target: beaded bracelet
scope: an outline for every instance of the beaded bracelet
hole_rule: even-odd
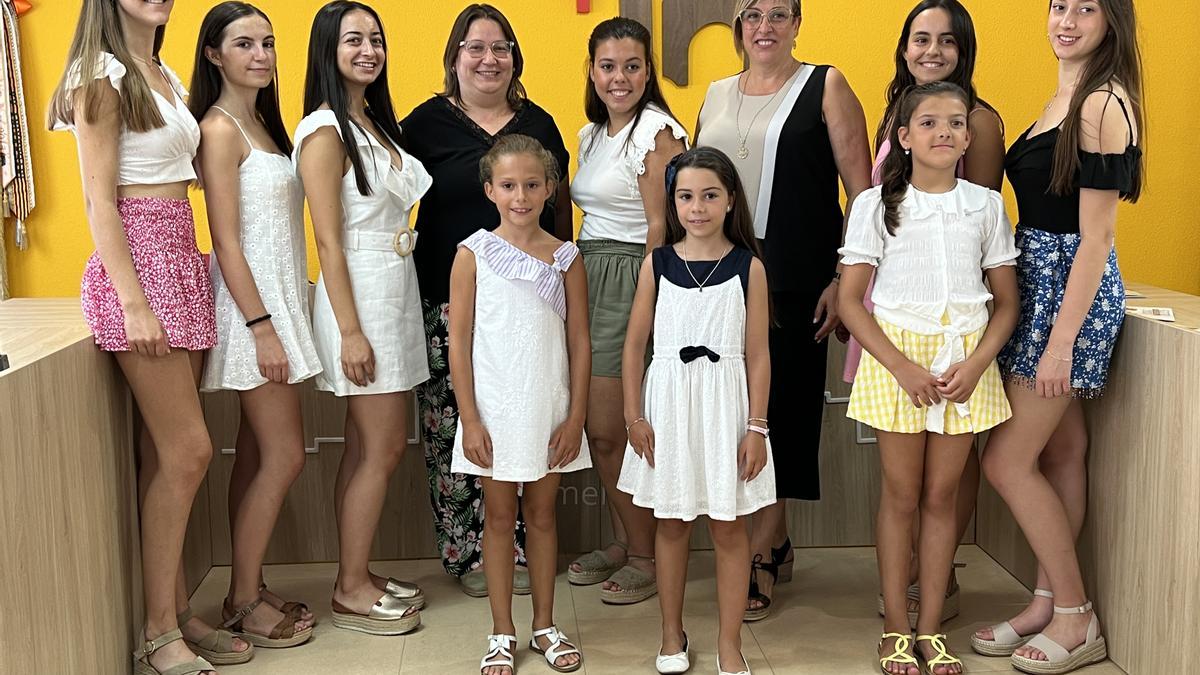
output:
[[[754,417],[750,417],[748,421],[751,422],[761,422],[764,426],[770,424],[766,418]]]
[[[246,322],[245,325],[248,329],[249,328],[259,323],[270,320],[272,317],[272,315],[268,313],[259,317]]]
[[[638,417],[630,423],[624,426],[627,434],[628,434],[629,430],[635,425],[640,422],[646,422],[646,419],[643,417]]]

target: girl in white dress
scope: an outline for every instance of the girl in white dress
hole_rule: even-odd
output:
[[[188,106],[200,123],[199,169],[204,187],[213,247],[210,271],[216,306],[217,345],[209,352],[202,381],[202,390],[238,390],[242,412],[242,426],[231,481],[232,574],[223,614],[234,633],[259,647],[288,647],[306,642],[312,636],[312,615],[298,605],[296,614],[280,612],[284,604],[277,596],[262,597],[262,562],[285,496],[305,465],[299,383],[321,371],[311,332],[308,305],[302,191],[287,154],[292,148],[280,115],[275,80],[275,39],[271,23],[262,12],[241,2],[223,2],[207,13],[200,32]]]
[[[562,242],[539,228],[539,216],[557,181],[558,169],[554,157],[532,138],[515,134],[502,137],[480,162],[480,175],[486,194],[498,207],[501,223],[495,231],[480,230],[461,243],[452,269],[449,326],[450,367],[460,413],[451,471],[482,476],[486,516],[483,549],[493,624],[481,670],[482,675],[513,675],[516,632],[512,617],[513,534],[519,506],[526,521],[533,608],[531,650],[543,654],[550,667],[563,673],[580,669],[583,656],[554,625],[553,607],[557,544],[555,508],[561,474],[592,466],[583,434],[590,369],[586,276],[574,243]]]
[[[312,217],[321,269],[314,312],[314,339],[323,370],[316,387],[347,399],[346,442],[334,494],[339,531],[339,570],[332,601],[334,626],[379,635],[408,633],[419,625],[424,596],[416,585],[372,575],[368,559],[390,480],[406,446],[411,388],[429,378],[417,282],[410,255],[416,239],[408,224],[412,206],[430,187],[432,180],[418,160],[399,149],[400,132],[387,86],[387,51],[381,22],[375,10],[361,3],[336,0],[320,9],[313,21],[304,104],[305,116],[296,130],[293,162],[298,166]]]
[[[716,554],[719,622],[718,655],[720,673],[749,673],[741,652],[740,634],[750,576],[745,562],[750,550],[744,517],[775,502],[775,474],[767,440],[769,429],[766,416],[770,378],[768,343],[769,309],[766,279],[744,194],[732,162],[719,150],[700,146],[673,159],[666,169],[668,213],[665,244],[643,262],[627,334],[623,362],[625,416],[629,441],[617,487],[631,495],[636,505],[652,509],[658,521],[655,550],[658,591],[663,620],[662,646],[655,662],[659,673],[684,673],[690,666],[688,640],[683,628],[683,605],[692,523],[698,515],[707,515]],[[653,360],[645,373],[642,357],[653,329]]]

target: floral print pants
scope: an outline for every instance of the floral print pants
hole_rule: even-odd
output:
[[[424,325],[427,344],[430,379],[416,389],[420,409],[422,433],[436,536],[444,568],[449,575],[461,576],[481,565],[484,512],[481,478],[450,471],[455,436],[458,419],[458,408],[450,378],[448,348],[448,303],[423,302]],[[519,511],[515,536],[514,559],[517,564],[525,565],[525,526]]]

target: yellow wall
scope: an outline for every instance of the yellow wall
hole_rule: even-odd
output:
[[[1117,246],[1126,278],[1192,293],[1200,293],[1200,207],[1191,170],[1197,163],[1200,62],[1193,57],[1200,44],[1200,2],[1138,1],[1147,78],[1149,184],[1139,205],[1121,205]],[[14,296],[61,296],[77,294],[82,266],[92,247],[83,212],[74,142],[70,134],[40,131],[46,103],[60,74],[80,3],[76,0],[34,0],[35,9],[21,19],[26,94],[34,131],[31,141],[39,203],[29,223],[32,245],[27,252],[9,251],[10,280]],[[965,0],[975,19],[981,45],[976,81],[982,94],[1002,112],[1010,142],[1030,124],[1056,86],[1056,66],[1045,40],[1045,1]],[[493,0],[513,21],[527,57],[525,82],[532,98],[554,115],[570,150],[574,150],[575,133],[583,123],[582,93],[587,34],[600,19],[617,14],[619,0],[594,0],[592,14],[576,15],[573,0]],[[881,114],[883,90],[891,75],[891,56],[902,21],[915,0],[804,0],[805,16],[796,53],[802,59],[838,65],[863,100],[872,130]],[[451,22],[463,3],[443,0],[377,0],[391,43],[391,84],[401,116],[441,86],[440,57]],[[321,0],[256,0],[273,19],[278,39],[285,120],[292,127],[299,119],[306,44],[311,19]],[[692,43],[691,86],[683,90],[666,82],[668,101],[690,129],[709,81],[733,73],[738,66],[726,28],[708,27]],[[211,1],[186,0],[176,3],[163,56],[188,81],[196,31]],[[194,194],[201,250],[209,249],[202,200]]]

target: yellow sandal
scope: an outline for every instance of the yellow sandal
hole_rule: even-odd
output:
[[[935,634],[933,635],[919,635],[915,638],[917,642],[926,641],[930,643],[937,653],[931,658],[922,657],[925,666],[922,672],[927,672],[933,675],[935,666],[945,666],[960,665],[960,672],[966,672],[962,665],[962,661],[949,653],[944,643],[947,636],[944,634]],[[921,654],[919,650],[916,650],[917,654]]]
[[[908,653],[911,643],[911,636],[907,634],[893,633],[884,633],[881,637],[878,644],[877,649],[882,647],[884,641],[890,638],[896,638],[893,648],[893,654],[879,659],[881,671],[884,675],[896,675],[886,668],[889,662],[907,666],[912,665],[919,667],[919,663],[913,655]]]

